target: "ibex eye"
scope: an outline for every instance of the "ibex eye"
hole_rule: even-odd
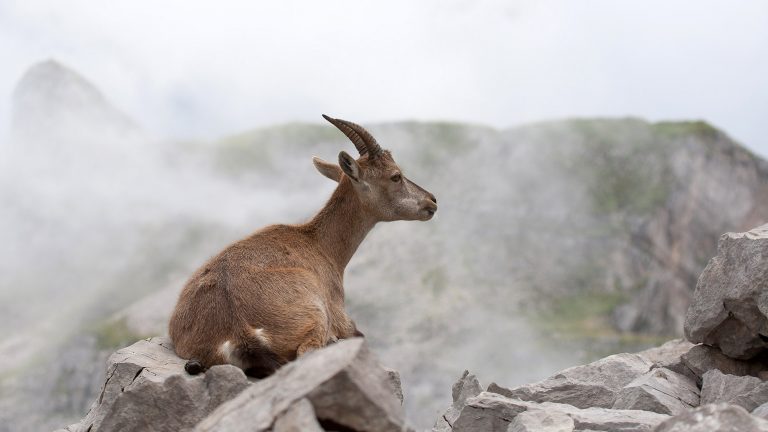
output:
[[[391,179],[394,182],[400,182],[402,177],[401,178],[401,173],[400,175],[399,173],[392,176]]]

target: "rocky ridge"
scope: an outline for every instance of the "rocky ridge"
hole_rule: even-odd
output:
[[[310,354],[284,367],[267,379],[255,380],[246,376],[241,369],[230,365],[213,366],[203,374],[191,376],[184,371],[184,361],[175,355],[169,338],[156,337],[140,341],[113,354],[108,360],[106,378],[100,394],[84,419],[58,432],[139,431],[226,431],[230,432],[351,430],[394,431],[405,430],[399,374],[381,367],[361,338],[345,340]]]
[[[690,341],[678,339],[641,352],[616,354],[587,364],[566,369],[538,382],[510,388],[492,382],[486,389],[467,370],[452,387],[452,405],[436,421],[433,432],[492,431],[529,432],[647,431],[768,432],[768,351],[756,341],[762,340],[768,289],[768,224],[745,233],[722,235],[717,256],[712,259],[699,280],[685,324]],[[108,360],[106,380],[99,396],[83,420],[58,432],[132,431],[137,430],[176,431],[410,431],[404,418],[399,374],[381,367],[362,338],[341,341],[292,362],[270,377],[259,381],[246,377],[240,369],[230,365],[215,366],[199,376],[187,375],[168,338],[154,337],[115,352]]]

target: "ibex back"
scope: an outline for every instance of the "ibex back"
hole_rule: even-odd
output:
[[[323,115],[326,119],[342,131],[354,144],[360,155],[357,160],[342,150],[339,155],[339,166],[313,157],[314,165],[320,173],[339,183],[329,201],[308,223],[297,225],[275,225],[266,227],[226,248],[196,271],[184,287],[170,321],[169,331],[178,355],[189,360],[187,370],[193,373],[213,365],[229,363],[240,367],[253,376],[268,376],[283,364],[307,352],[337,340],[362,335],[345,311],[343,279],[345,267],[366,235],[378,221],[430,220],[437,209],[436,198],[404,176],[389,152],[381,148],[371,134],[357,124]]]

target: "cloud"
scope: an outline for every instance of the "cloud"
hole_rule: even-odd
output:
[[[329,112],[366,122],[409,118],[466,120],[502,127],[552,117],[637,115],[653,119],[701,118],[711,121],[763,155],[768,155],[764,115],[768,108],[768,89],[763,82],[768,73],[768,37],[768,5],[763,2],[664,1],[623,2],[507,1],[347,2],[236,2],[137,1],[100,4],[79,0],[52,2],[29,0],[0,5],[0,46],[4,55],[0,81],[0,115],[7,117],[9,96],[15,81],[30,63],[52,56],[78,69],[97,84],[120,107],[161,136],[210,137],[260,125],[294,120],[319,121],[320,112]]]

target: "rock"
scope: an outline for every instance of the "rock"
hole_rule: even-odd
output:
[[[765,403],[754,409],[751,413],[752,415],[768,420],[768,403]]]
[[[610,356],[586,365],[573,367],[562,371],[549,378],[537,383],[520,386],[509,390],[494,383],[489,386],[488,391],[509,397],[528,401],[543,402],[551,402],[568,404],[581,408],[598,407],[611,408],[614,403],[619,392],[628,384],[651,369],[652,363],[639,355],[623,353]]]
[[[477,396],[470,398],[453,425],[453,432],[476,431],[506,431],[518,415],[530,410],[537,411],[542,410],[548,413],[564,414],[571,418],[577,431],[587,430],[602,431],[649,431],[670,416],[650,412],[631,410],[618,410],[602,408],[592,408],[580,409],[570,405],[546,402],[540,403],[509,398],[495,393],[483,392]],[[521,421],[530,424],[534,421],[528,418]]]
[[[697,383],[701,382],[699,377],[682,361],[682,356],[692,349],[694,345],[683,339],[676,339],[669,341],[658,347],[648,349],[637,354],[654,364],[653,368],[666,368],[676,373],[687,377]]]
[[[247,378],[239,368],[229,365],[213,366],[206,373],[192,377],[184,372],[184,361],[175,355],[170,340],[162,336],[140,341],[115,353],[109,358],[107,366],[107,378],[100,395],[84,419],[79,423],[68,427],[67,431],[80,432],[151,430],[158,431],[182,431],[190,429],[223,402],[235,396],[249,386]]]
[[[742,407],[723,403],[706,405],[671,418],[658,425],[654,432],[768,432],[768,421],[751,415]]]
[[[310,402],[321,425],[327,424],[333,430],[400,431],[404,429],[403,410],[391,387],[389,375],[377,362],[366,346],[362,337],[341,341],[309,354],[283,367],[273,375],[254,384],[231,400],[221,405],[194,429],[199,432],[208,431],[255,432],[269,430],[275,418],[281,416],[297,402],[305,398]]]
[[[658,413],[675,415],[685,412],[690,409],[699,406],[699,390],[694,380],[665,368],[656,368],[632,381],[620,391],[612,408],[617,409],[625,409],[649,411]]]
[[[568,415],[555,411],[547,411],[539,409],[531,409],[521,413],[516,416],[508,426],[507,432],[573,432],[575,427],[574,422]]]
[[[318,422],[312,404],[305,398],[294,403],[276,420],[272,429],[275,432],[325,432]]]
[[[653,347],[637,353],[640,356],[650,362],[658,365],[662,364],[673,363],[680,360],[681,356],[689,351],[694,345],[690,342],[684,339],[675,339],[668,341],[658,347]]]
[[[701,391],[701,404],[723,403],[727,403],[740,406],[748,411],[752,411],[764,403],[768,402],[768,382],[764,382],[758,378],[749,376],[737,376],[724,374],[715,369],[707,372],[703,378],[703,385]]]
[[[466,404],[467,399],[478,395],[482,392],[482,388],[475,375],[470,375],[466,369],[457,382],[452,385],[452,398],[453,402],[445,414],[439,417],[433,428],[433,431],[451,431],[453,424],[458,417],[461,411]]]
[[[697,383],[701,384],[703,375],[710,370],[717,369],[727,374],[739,376],[751,375],[756,376],[759,372],[765,368],[765,363],[758,359],[748,361],[736,360],[726,356],[716,348],[704,345],[696,345],[681,357],[682,362],[697,378]]]
[[[750,359],[764,352],[768,346],[768,272],[768,228],[767,224],[745,233],[728,233],[721,236],[718,246],[718,253],[709,263],[699,278],[691,305],[687,311],[684,330],[688,340],[718,347],[727,356],[738,359]]]

